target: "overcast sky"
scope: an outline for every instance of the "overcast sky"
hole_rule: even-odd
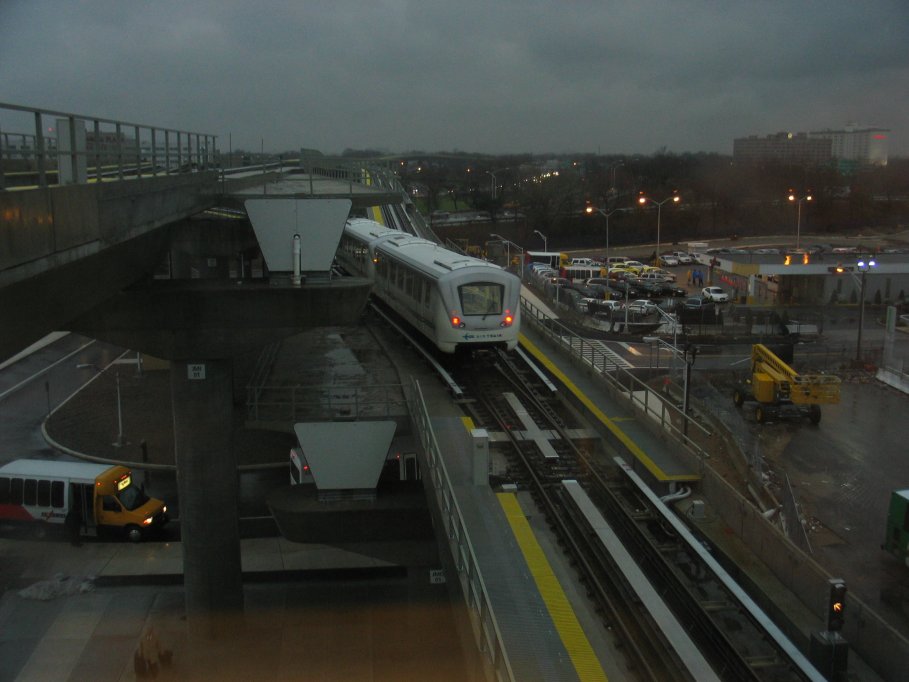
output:
[[[0,101],[219,135],[219,148],[241,148],[276,150],[310,147],[334,154],[348,148],[425,151],[651,153],[663,147],[673,152],[710,151],[731,154],[733,137],[844,127],[848,123],[890,129],[890,156],[909,155],[909,2],[905,0],[828,0],[789,2],[773,0],[602,0],[595,2],[376,0],[369,1],[167,0],[148,1],[0,0]]]

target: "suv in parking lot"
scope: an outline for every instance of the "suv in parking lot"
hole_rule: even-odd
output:
[[[718,303],[728,302],[729,298],[728,294],[721,288],[716,286],[710,286],[702,288],[702,297],[706,300]]]

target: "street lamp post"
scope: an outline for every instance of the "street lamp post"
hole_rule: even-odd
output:
[[[506,245],[506,254],[508,265],[511,266],[510,251],[510,247],[515,247],[520,254],[519,276],[523,282],[524,258],[524,248],[517,244],[495,233],[490,233],[490,237],[498,240]]]
[[[595,211],[606,218],[606,240],[604,257],[608,270],[609,242],[609,216],[623,209],[617,209],[607,212],[602,209],[590,206],[585,209],[588,214],[591,214]]]
[[[639,197],[639,203],[644,206],[648,201],[657,205],[658,211],[657,234],[656,250],[657,264],[659,264],[659,255],[661,247],[660,242],[661,210],[662,205],[670,201],[677,204],[680,200],[679,194],[674,194],[661,201],[659,201],[643,195]]]
[[[624,165],[624,161],[620,161],[611,165],[608,169],[612,171],[612,182],[610,188],[611,192],[615,194],[615,184],[616,168]]]
[[[534,233],[542,238],[544,243],[544,252],[548,252],[548,245],[547,238],[544,234],[537,230],[534,230]]]
[[[496,197],[497,187],[497,181],[495,173],[489,171],[485,171],[486,174],[491,176],[492,180],[491,195],[492,200],[495,201]]]
[[[870,269],[876,267],[876,263],[872,257],[865,260],[861,260],[856,263],[861,273],[859,282],[860,294],[860,309],[857,338],[856,357],[856,362],[860,364],[864,315],[865,291],[866,277]]]
[[[802,197],[797,197],[794,191],[790,190],[788,201],[797,203],[797,232],[796,251],[798,251],[800,247],[800,226],[801,206],[803,201],[811,202],[813,198],[810,192]]]

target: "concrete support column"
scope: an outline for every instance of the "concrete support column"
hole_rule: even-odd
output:
[[[180,524],[182,540],[187,623],[191,633],[201,636],[218,635],[238,624],[242,618],[243,604],[238,508],[239,488],[236,457],[231,444],[232,412],[232,360],[207,360],[203,361],[172,361],[171,381],[178,489],[180,502]]]

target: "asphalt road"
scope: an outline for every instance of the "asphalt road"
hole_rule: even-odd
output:
[[[69,334],[0,370],[0,463],[23,458],[74,460],[72,456],[57,451],[47,444],[41,432],[42,424],[48,413],[68,399],[105,367],[125,353],[124,349],[73,334]],[[284,468],[260,471],[242,472],[240,476],[240,500],[241,536],[257,537],[278,535],[265,501],[268,492],[287,482],[287,472]],[[167,541],[179,537],[179,503],[175,474],[170,472],[144,472],[147,493],[166,502],[174,522],[159,539]]]

